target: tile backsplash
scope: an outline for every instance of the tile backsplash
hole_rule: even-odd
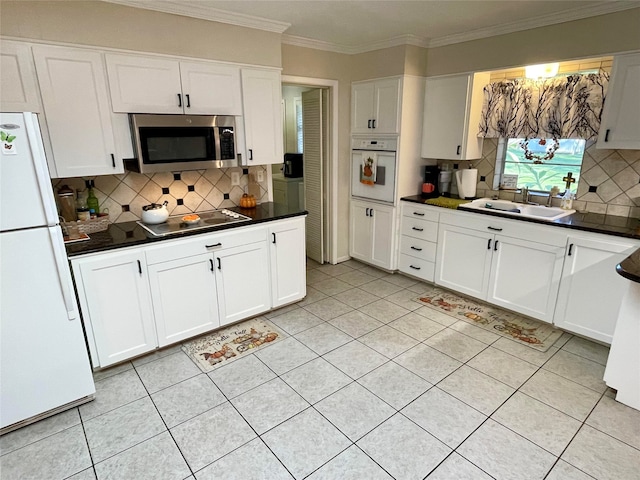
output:
[[[635,218],[640,218],[640,150],[619,150],[597,149],[594,142],[589,142],[586,147],[582,165],[576,199],[573,204],[574,208],[582,212],[588,212]],[[483,144],[483,157],[475,161],[438,161],[438,164],[448,163],[459,168],[466,168],[470,162],[478,171],[477,197],[497,195],[501,198],[519,201],[519,195],[509,191],[498,191],[494,181],[497,159],[498,139],[486,138]],[[454,174],[451,189],[453,194],[457,194]]]
[[[165,172],[153,174],[141,174],[133,172],[126,172],[120,175],[111,175],[54,179],[52,183],[55,192],[63,185],[67,184],[76,191],[85,190],[85,180],[94,179],[95,185],[94,190],[98,198],[101,212],[108,211],[111,223],[116,223],[140,220],[142,207],[151,203],[162,203],[167,200],[170,215],[178,215],[215,209],[238,206],[241,198],[250,182],[257,183],[260,189],[259,203],[268,201],[267,166],[252,166],[247,168],[237,167],[225,169],[213,169],[178,172]],[[231,175],[238,172],[241,185],[232,186]],[[263,181],[257,182],[257,177],[261,173]]]

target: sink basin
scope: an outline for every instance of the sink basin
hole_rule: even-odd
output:
[[[489,198],[482,198],[459,206],[463,209],[491,211],[506,216],[532,218],[547,221],[553,221],[558,219],[575,213],[575,210],[565,210],[558,207],[549,207],[538,205],[527,205],[506,200],[492,200]]]

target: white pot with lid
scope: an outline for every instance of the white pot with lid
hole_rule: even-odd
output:
[[[153,203],[142,208],[142,222],[146,224],[159,224],[165,222],[169,216],[169,213],[167,209],[168,201],[166,201],[162,204],[157,204]]]

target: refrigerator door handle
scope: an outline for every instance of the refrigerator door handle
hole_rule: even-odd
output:
[[[58,278],[69,320],[73,320],[78,318],[78,313],[75,300],[74,291],[69,270],[65,247],[59,227],[49,227],[49,232],[54,253],[54,257],[57,267]]]

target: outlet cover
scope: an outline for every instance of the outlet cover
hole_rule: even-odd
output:
[[[262,171],[258,171],[256,176],[257,178],[257,182],[263,182],[264,180],[264,172]]]
[[[231,185],[234,186],[239,186],[240,184],[240,176],[239,172],[232,172],[231,175]]]

